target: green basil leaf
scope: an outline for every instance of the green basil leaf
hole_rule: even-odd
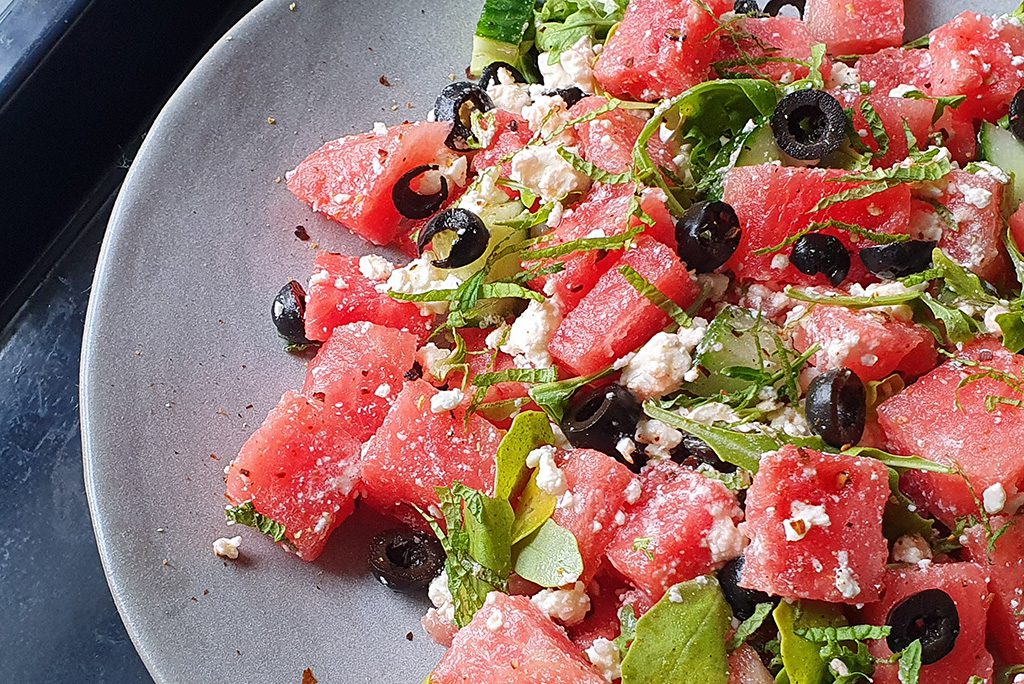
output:
[[[560,526],[549,518],[541,527],[516,546],[515,572],[523,578],[543,587],[559,587],[577,581],[583,572],[583,561],[576,538],[570,531]]]

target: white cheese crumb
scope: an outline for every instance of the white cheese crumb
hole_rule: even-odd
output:
[[[577,581],[571,589],[544,589],[533,596],[530,601],[550,617],[570,626],[582,621],[591,607],[591,601],[582,582]]]
[[[522,368],[546,368],[552,366],[552,360],[548,350],[548,342],[562,320],[562,314],[559,305],[553,300],[546,300],[542,302],[531,300],[526,309],[511,325],[505,343],[501,345],[501,351],[513,356],[516,366]]]
[[[390,291],[413,294],[442,289],[455,289],[462,283],[462,279],[447,269],[439,269],[431,263],[434,258],[433,254],[427,252],[404,267],[394,269],[385,283],[377,284],[376,288],[380,293]],[[449,302],[417,302],[422,315],[427,316],[446,312]]]
[[[829,666],[837,676],[845,676],[849,675],[849,668],[843,661],[837,658],[835,658],[830,661]]]
[[[514,155],[511,162],[511,179],[535,191],[544,201],[560,201],[572,192],[582,192],[590,187],[590,178],[576,170],[570,163],[559,155],[556,146],[530,146],[521,150]]]
[[[961,187],[962,194],[965,202],[980,209],[985,209],[990,205],[992,198],[992,192],[984,188],[972,187]]]
[[[908,84],[900,84],[890,90],[888,94],[889,98],[904,98],[908,95],[915,93],[919,93],[921,91],[916,86]]]
[[[504,619],[500,611],[501,610],[494,609],[487,618],[485,623],[486,627],[489,631],[496,632],[502,628],[504,624]]]
[[[441,379],[441,372],[438,366],[450,356],[451,350],[444,348],[440,348],[432,342],[425,345],[416,352],[416,361],[419,362],[422,369],[436,379]]]
[[[463,400],[464,396],[463,392],[457,388],[445,391],[441,391],[431,397],[430,405],[432,413],[441,413],[453,410],[460,405]]]
[[[567,491],[567,485],[564,473],[557,465],[554,458],[556,451],[555,446],[545,445],[533,450],[527,455],[526,463],[528,467],[537,469],[536,483],[539,489],[555,496],[560,496]]]
[[[771,268],[777,270],[781,270],[786,268],[789,264],[789,259],[787,255],[779,253],[772,258],[771,263]]]
[[[638,424],[635,436],[636,441],[648,445],[646,451],[647,455],[652,458],[670,458],[672,450],[679,446],[683,437],[682,432],[656,419],[642,419]]]
[[[683,328],[676,333],[658,332],[624,365],[620,382],[641,399],[657,398],[677,390],[684,382],[693,365],[692,355],[696,346],[703,338],[707,328],[698,324],[696,319],[693,328]]]
[[[639,479],[634,478],[625,489],[625,498],[628,504],[636,503],[639,499],[642,493],[642,487]]]
[[[671,603],[683,603],[684,599],[680,591],[679,585],[673,585],[668,592],[668,597]]]
[[[995,514],[1000,512],[1004,509],[1007,499],[1007,494],[1004,487],[1001,483],[995,483],[984,490],[983,495],[983,503],[985,511],[990,514]]]
[[[918,564],[923,560],[932,558],[933,554],[930,546],[923,536],[916,533],[900,536],[893,545],[892,556],[892,561],[900,563]]]
[[[443,570],[430,584],[428,588],[428,597],[441,618],[448,622],[454,621],[454,607],[453,598],[449,588],[448,579],[446,574]]]
[[[615,446],[617,452],[623,456],[623,458],[630,462],[633,462],[633,455],[636,450],[636,445],[634,441],[628,437],[623,437],[618,440]]]
[[[596,56],[590,36],[584,36],[571,47],[561,53],[554,63],[550,63],[549,53],[541,53],[538,57],[538,66],[543,78],[544,86],[550,89],[576,87],[591,95],[595,90],[594,73],[593,69]]]
[[[239,547],[242,541],[241,536],[236,536],[229,538],[218,538],[213,543],[213,552],[219,557],[235,560],[239,557]]]
[[[844,598],[849,599],[854,598],[860,594],[861,590],[854,574],[849,566],[849,553],[846,551],[838,551],[837,556],[839,564],[836,570],[835,586]]]
[[[826,527],[830,526],[831,522],[824,505],[810,505],[801,501],[793,501],[791,505],[791,517],[783,521],[786,539],[791,542],[798,541],[804,538],[813,526]]]
[[[1009,308],[1002,303],[997,303],[987,309],[984,314],[983,319],[984,325],[988,333],[1002,337],[1003,332],[997,321],[998,316],[1009,313]]]
[[[383,383],[378,386],[374,392],[375,396],[382,398],[386,398],[390,395],[391,391],[391,387],[388,383]]]
[[[585,652],[588,658],[600,674],[609,684],[621,678],[620,650],[614,642],[604,637],[598,637]]]

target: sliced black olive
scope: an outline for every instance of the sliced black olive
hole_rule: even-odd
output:
[[[735,0],[734,5],[734,13],[738,15],[744,15],[757,16],[761,14],[760,9],[756,0]]]
[[[1019,139],[1024,141],[1024,88],[1021,88],[1011,100],[1009,114],[1009,127],[1012,133]]]
[[[468,210],[456,207],[445,210],[431,219],[420,233],[417,244],[420,255],[438,234],[449,232],[454,234],[447,256],[431,261],[436,267],[449,269],[458,268],[473,263],[485,253],[491,235],[486,226],[479,216]]]
[[[414,381],[423,377],[423,370],[422,366],[418,361],[414,361],[410,370],[406,371],[403,376],[407,381]]]
[[[710,465],[720,472],[736,472],[736,466],[721,460],[716,453],[706,442],[690,434],[684,434],[681,442],[672,452],[671,458],[678,463],[694,468],[702,464]]]
[[[939,661],[953,650],[960,631],[960,619],[955,603],[947,593],[939,589],[929,589],[908,597],[898,604],[890,612],[886,623],[892,628],[886,641],[890,649],[894,652],[902,651],[916,640],[920,640],[922,648],[921,663],[927,665]]]
[[[741,235],[740,223],[735,211],[729,204],[719,201],[703,201],[692,204],[676,223],[677,252],[689,268],[701,273],[708,273],[722,266],[733,254],[739,246]]]
[[[744,588],[740,586],[745,561],[744,557],[741,556],[725,564],[718,572],[717,577],[723,593],[732,610],[735,617],[742,621],[747,619],[753,615],[758,604],[763,603],[777,603],[779,599],[757,590]]]
[[[814,379],[809,386],[806,398],[806,413],[810,427],[830,445],[837,448],[857,444],[863,434],[866,420],[866,388],[859,376],[853,371],[845,367],[826,372]]]
[[[795,244],[790,256],[790,263],[800,271],[808,275],[824,274],[829,280],[832,285],[837,286],[844,281],[849,273],[851,262],[850,255],[843,243],[835,237],[818,233],[811,233],[800,238]]]
[[[448,185],[447,180],[443,175],[439,176],[440,188],[435,194],[421,194],[412,189],[412,183],[416,178],[429,171],[436,171],[439,167],[435,165],[424,165],[416,167],[405,174],[397,181],[392,190],[392,200],[397,210],[405,217],[411,219],[420,219],[427,218],[440,209],[448,197]]]
[[[491,84],[499,84],[500,80],[498,74],[500,69],[504,69],[512,76],[514,83],[526,83],[527,81],[522,72],[507,62],[497,61],[489,64],[482,69],[480,78],[478,83],[481,88],[486,90]]]
[[[800,19],[804,17],[806,4],[806,0],[770,0],[765,4],[764,13],[770,16],[778,16],[783,8],[788,6],[793,7],[799,12]]]
[[[879,277],[890,279],[900,278],[926,270],[931,266],[932,254],[936,245],[936,241],[926,241],[912,240],[905,242],[874,246],[862,248],[859,253],[862,261],[868,270]]]
[[[477,83],[465,82],[455,82],[445,87],[435,101],[434,110],[436,121],[452,121],[452,130],[446,138],[445,145],[450,149],[457,151],[467,151],[473,148],[469,142],[473,135],[469,122],[468,113],[463,110],[468,105],[483,113],[494,108],[493,102],[484,89]]]
[[[430,583],[444,569],[445,553],[440,543],[434,536],[421,531],[409,529],[394,529],[385,531],[372,538],[370,542],[368,560],[372,573],[380,583],[389,588],[401,592],[416,592],[427,588]]]
[[[560,88],[544,91],[544,95],[551,96],[558,95],[565,103],[566,107],[571,107],[589,95],[577,86],[572,87]]]
[[[634,472],[639,472],[646,461],[646,455],[637,449],[627,456],[618,449],[619,442],[624,438],[633,439],[642,413],[641,405],[630,391],[618,384],[612,384],[601,388],[581,391],[574,395],[561,422],[561,427],[567,439],[574,447],[592,449],[606,454],[623,463]]]
[[[292,345],[307,345],[312,343],[305,337],[304,318],[306,306],[306,294],[302,286],[297,281],[293,280],[283,286],[273,300],[271,311],[272,319],[279,335]]]
[[[820,160],[838,149],[847,136],[847,119],[842,106],[833,96],[826,92],[812,89],[806,89],[794,92],[784,97],[777,105],[771,120],[771,127],[777,144],[781,150],[791,157],[801,160]]]

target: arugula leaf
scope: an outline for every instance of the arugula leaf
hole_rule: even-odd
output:
[[[899,679],[902,684],[918,684],[922,662],[922,645],[919,639],[914,641],[899,654],[899,662],[898,675]]]
[[[620,634],[614,641],[619,650],[623,658],[628,651],[629,647],[636,637],[636,627],[638,620],[633,604],[626,604],[621,607],[618,614],[620,625]]]
[[[775,609],[773,615],[780,634],[780,655],[784,669],[791,684],[825,684],[828,680],[828,670],[826,662],[821,658],[819,645],[799,635],[796,630],[817,627],[843,626],[846,622],[838,608],[828,604],[802,601],[792,604],[782,600]]]
[[[1003,235],[1003,241],[1008,251],[1014,266],[1015,272],[1019,283],[1024,284],[1024,256],[1021,252],[1011,231],[1008,228]]]
[[[968,98],[964,95],[933,97],[928,95],[919,90],[912,90],[903,95],[904,98],[923,100],[931,100],[935,102],[935,109],[933,114],[931,123],[934,125],[940,119],[947,108],[957,109]]]
[[[628,0],[611,0],[607,3],[603,0],[547,0],[535,14],[538,50],[549,53],[549,61],[554,64],[562,52],[574,46],[581,38],[590,37],[595,43],[605,40],[610,29],[623,18]]]
[[[901,491],[899,484],[900,475],[895,469],[889,468],[889,477],[890,495],[886,503],[883,514],[883,536],[892,544],[901,537],[908,534],[918,534],[931,542],[936,538],[932,520],[921,516],[915,503]]]
[[[542,526],[518,544],[516,549],[515,572],[521,577],[543,587],[557,587],[576,582],[583,573],[583,561],[576,539],[572,533],[549,518]]]
[[[874,294],[866,296],[857,296],[826,294],[820,295],[788,286],[785,291],[786,295],[793,299],[810,303],[856,309],[870,308],[906,304],[921,298],[921,293],[916,291],[889,295],[880,295]]]
[[[1018,311],[1013,311],[1006,313],[1000,314],[995,317],[996,322],[1002,332],[1002,341],[1004,346],[1010,351],[1014,353],[1018,353],[1024,350],[1024,312]]]
[[[979,277],[975,274],[949,257],[943,250],[937,248],[933,250],[932,261],[934,267],[941,270],[945,285],[957,295],[968,300],[986,305],[997,303],[997,298],[988,291]]]
[[[239,524],[251,527],[272,538],[274,542],[280,542],[285,539],[287,531],[284,525],[256,511],[251,500],[235,506],[226,506],[225,511],[227,521],[231,524]]]
[[[531,411],[522,413],[514,418],[508,431],[502,439],[496,453],[496,467],[494,493],[495,498],[509,499],[517,488],[526,469],[526,460],[529,453],[538,447],[554,443],[554,437],[547,416],[540,412]]]
[[[765,620],[772,612],[774,606],[771,602],[758,603],[753,614],[739,625],[730,643],[730,650],[735,650],[740,647],[743,643],[761,627]]]
[[[825,59],[827,49],[825,44],[820,43],[816,43],[811,46],[811,53],[809,61],[809,71],[808,76],[785,86],[782,91],[787,94],[800,90],[810,88],[821,90],[825,90],[825,83],[822,71]]]
[[[957,308],[947,306],[928,293],[923,291],[919,300],[937,320],[942,323],[945,331],[946,338],[953,344],[965,343],[973,339],[977,326],[970,317]]]
[[[528,391],[529,397],[557,423],[561,422],[568,401],[579,388],[613,373],[614,369],[611,366],[588,376],[584,376],[533,386]]]
[[[914,470],[947,474],[953,474],[955,470],[943,464],[928,460],[918,456],[899,456],[876,448],[863,446],[855,446],[840,453],[844,455],[854,457],[865,457],[880,461],[888,467],[900,470]]]
[[[689,327],[693,322],[683,309],[637,271],[628,265],[621,265],[618,270],[636,290],[670,317],[679,327]]]
[[[675,586],[652,608],[636,622],[636,635],[622,664],[622,684],[645,684],[651,682],[700,682],[704,684],[728,684],[728,661],[726,649],[726,633],[731,623],[731,611],[716,580],[712,578],[698,578]]]
[[[565,160],[577,171],[585,175],[596,182],[611,184],[622,184],[632,181],[632,172],[613,173],[602,168],[563,147],[557,148],[557,154]]]
[[[537,484],[537,473],[533,471],[519,498],[511,533],[513,546],[535,532],[548,521],[555,510],[557,503],[557,497],[541,489]]]

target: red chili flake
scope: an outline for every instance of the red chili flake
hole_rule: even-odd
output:
[[[302,674],[302,680],[301,684],[318,684],[318,681],[312,672],[311,668],[306,668]]]
[[[382,75],[379,77],[379,81],[382,86],[389,87],[392,85],[390,81],[386,76],[387,75]]]
[[[211,453],[210,456],[211,459],[217,461],[219,460],[219,458],[215,453]]]
[[[294,233],[297,238],[302,241],[309,241],[310,237],[304,225],[299,225],[294,228]]]

